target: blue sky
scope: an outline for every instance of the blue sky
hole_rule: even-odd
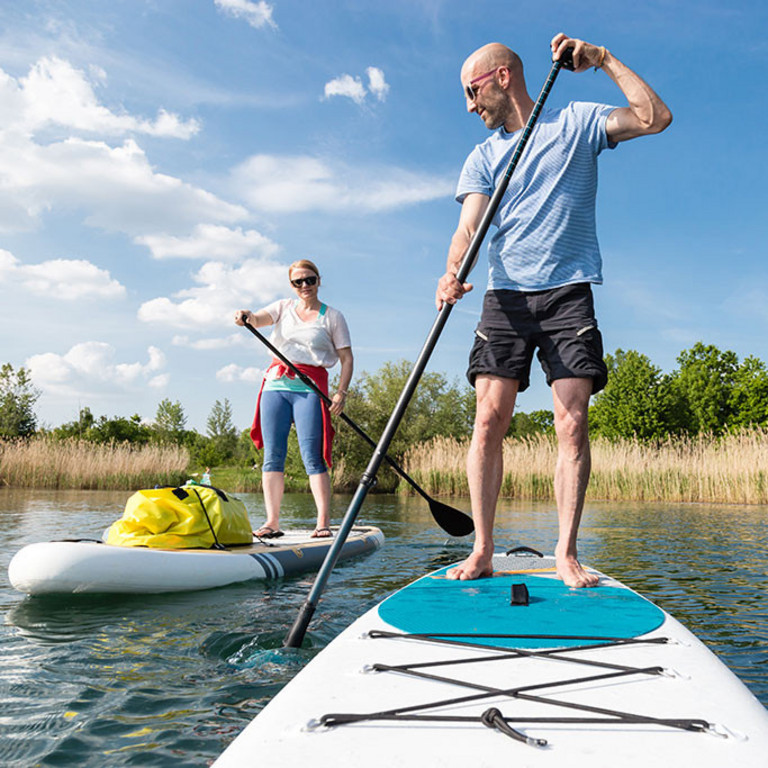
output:
[[[637,349],[666,371],[674,370],[676,356],[698,340],[768,361],[766,259],[766,73],[765,4],[756,2],[551,2],[443,1],[170,0],[30,1],[0,6],[0,361],[28,367],[43,394],[37,408],[40,421],[51,426],[75,419],[81,406],[109,416],[139,414],[150,421],[163,397],[183,403],[190,426],[202,430],[215,399],[230,399],[238,428],[248,426],[266,353],[256,340],[231,322],[236,308],[257,308],[288,294],[286,266],[297,258],[313,258],[323,273],[322,299],[345,312],[352,332],[357,371],[376,371],[386,360],[415,359],[434,320],[434,289],[459,212],[452,193],[464,157],[488,133],[477,116],[467,114],[457,73],[466,55],[494,39],[512,46],[525,61],[529,90],[535,98],[550,68],[548,41],[559,31],[605,46],[649,81],[674,112],[674,123],[664,134],[624,144],[601,157],[598,222],[606,283],[595,291],[606,350]],[[429,368],[461,379],[485,284],[485,259],[472,276],[478,288],[453,311]],[[622,95],[603,73],[560,74],[547,106],[581,99],[623,105]],[[524,411],[550,407],[549,392],[539,371],[518,405]]]

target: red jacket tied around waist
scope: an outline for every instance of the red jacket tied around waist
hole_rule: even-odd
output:
[[[329,409],[325,401],[321,399],[323,430],[323,458],[328,467],[332,467],[332,443],[335,433],[332,423]],[[294,363],[294,367],[303,374],[312,380],[322,393],[328,396],[328,370],[320,366],[316,366]],[[251,438],[256,448],[261,449],[264,445],[260,422],[260,411],[261,397],[267,377],[266,373],[258,394],[254,418],[250,433]],[[274,359],[267,372],[276,369],[276,378],[286,376],[291,379],[296,378],[296,372],[280,361]]]

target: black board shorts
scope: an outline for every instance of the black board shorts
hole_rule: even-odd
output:
[[[544,291],[524,292],[509,290],[489,290],[485,295],[480,322],[475,331],[475,339],[470,355],[467,376],[473,387],[477,375],[490,375],[519,380],[520,392],[528,388],[533,354],[535,349],[550,386],[554,380],[566,378],[592,378],[593,394],[603,389],[607,382],[607,370],[603,358],[603,344],[595,316],[593,298],[590,283],[578,283]]]

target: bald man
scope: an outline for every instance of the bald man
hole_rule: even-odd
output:
[[[587,413],[591,395],[603,389],[607,380],[601,337],[594,312],[591,284],[602,284],[602,263],[596,236],[595,211],[598,154],[630,139],[661,132],[671,123],[671,112],[650,86],[606,49],[559,33],[550,43],[554,61],[572,46],[575,72],[598,69],[612,79],[628,103],[622,107],[574,101],[560,110],[543,110],[493,220],[497,227],[489,243],[489,280],[469,362],[468,377],[476,390],[477,409],[467,468],[476,538],[468,560],[448,572],[448,578],[468,580],[492,575],[494,513],[503,477],[502,444],[511,421],[517,395],[528,387],[532,358],[535,350],[552,390],[558,455],[554,481],[560,531],[555,551],[558,575],[568,587],[592,587],[598,581],[579,564],[576,539],[591,468]],[[449,248],[446,271],[437,284],[436,306],[459,301],[473,286],[456,280],[457,273],[498,181],[502,177],[535,103],[526,88],[522,62],[511,49],[494,42],[470,54],[460,72],[468,112],[478,114],[492,135],[469,155],[458,182],[457,197],[463,208]]]

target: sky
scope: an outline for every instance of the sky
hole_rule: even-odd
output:
[[[416,360],[435,319],[434,293],[460,209],[452,196],[464,158],[489,133],[479,118],[467,112],[458,75],[464,58],[486,42],[503,41],[524,60],[529,91],[535,99],[551,67],[549,41],[558,31],[605,47],[649,82],[671,108],[675,121],[665,133],[625,143],[599,157],[598,226],[606,281],[594,291],[606,351],[636,349],[664,371],[674,371],[678,354],[698,341],[768,361],[767,206],[765,134],[768,6],[758,1],[669,0],[518,3],[489,0],[334,0],[27,0],[0,5],[0,362],[28,368],[41,394],[36,408],[39,424],[52,427],[75,419],[84,406],[97,415],[154,417],[161,399],[181,402],[191,427],[203,432],[214,401],[229,399],[238,429],[250,425],[257,389],[270,356],[256,338],[233,323],[234,312],[290,296],[286,266],[300,258],[312,258],[322,271],[321,299],[344,313],[351,329],[356,372],[376,373],[386,361]],[[462,380],[486,281],[485,249],[472,278],[477,287],[453,311],[427,369]],[[560,73],[546,106],[555,108],[576,99],[624,106],[622,94],[604,73]],[[523,412],[551,407],[551,395],[539,370],[517,404]]]

